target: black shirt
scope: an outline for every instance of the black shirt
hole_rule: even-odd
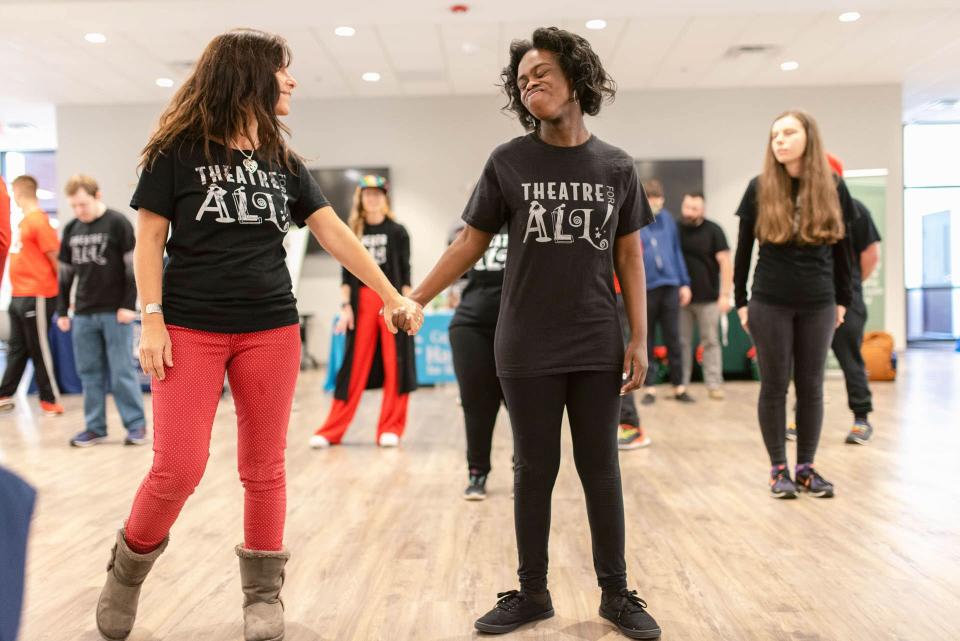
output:
[[[852,248],[849,229],[858,215],[844,181],[837,179],[837,188],[842,217],[847,231],[843,239],[832,245],[816,245],[800,244],[792,241],[783,244],[761,243],[750,296],[765,303],[796,308],[817,308],[835,304],[849,307],[853,297],[852,268]],[[754,241],[757,213],[758,177],[750,181],[736,214],[740,219],[738,244],[735,258],[734,289],[737,309],[747,304],[746,286]],[[796,194],[799,182],[794,178],[792,191]]]
[[[378,225],[365,225],[360,240],[391,283],[398,291],[411,284],[410,255],[410,242],[408,233],[404,226],[388,218]],[[342,273],[342,283],[354,287],[358,287],[363,283],[344,267]]]
[[[853,199],[854,204],[857,209],[859,216],[853,224],[850,231],[854,256],[852,274],[854,293],[855,297],[859,299],[863,298],[862,275],[860,264],[860,254],[874,243],[882,240],[869,211],[861,201]]]
[[[100,217],[88,223],[73,218],[64,228],[58,259],[60,263],[59,288],[57,311],[60,316],[67,316],[74,278],[78,279],[74,308],[75,314],[89,314],[115,312],[119,309],[135,310],[137,294],[130,253],[134,250],[135,239],[133,226],[122,214],[109,208]]]
[[[533,133],[505,143],[494,150],[463,213],[464,222],[494,235],[506,223],[509,229],[508,254],[495,345],[498,375],[505,377],[528,377],[583,370],[621,371],[623,350],[614,289],[613,238],[631,233],[652,222],[652,214],[636,173],[633,160],[627,153],[592,136],[586,143],[573,147],[559,147],[546,144]]]
[[[316,182],[298,159],[293,174],[283,164],[253,154],[260,167],[252,173],[243,168],[241,152],[234,151],[228,164],[226,148],[211,141],[212,164],[205,158],[202,143],[178,145],[157,157],[152,167],[144,169],[130,205],[134,208],[144,208],[171,220],[171,234],[165,247],[169,257],[163,274],[163,302],[166,323],[210,332],[233,333],[260,331],[298,323],[298,315],[282,243],[291,221],[302,227],[310,215],[328,203]]]
[[[450,326],[480,326],[494,328],[498,320],[508,248],[509,236],[505,226],[500,233],[494,235],[487,250],[467,275],[467,282]]]
[[[681,247],[691,282],[692,303],[701,303],[716,302],[720,295],[720,267],[716,257],[717,252],[730,250],[725,235],[721,227],[712,221],[704,219],[697,225],[688,225],[682,217],[678,223]]]

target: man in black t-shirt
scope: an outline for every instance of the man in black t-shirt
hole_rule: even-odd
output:
[[[871,393],[869,388],[861,349],[867,317],[867,312],[863,294],[863,284],[874,271],[879,262],[881,237],[868,210],[861,201],[854,199],[853,203],[860,215],[849,229],[854,252],[854,257],[852,273],[854,290],[852,303],[848,309],[843,323],[837,328],[831,345],[844,373],[850,410],[854,413],[854,424],[845,441],[851,444],[865,444],[874,432],[867,415],[873,411]]]
[[[683,198],[679,228],[680,244],[691,282],[691,303],[680,308],[679,330],[682,353],[682,386],[688,386],[691,378],[693,359],[693,326],[697,324],[703,352],[702,366],[704,379],[710,398],[717,400],[723,399],[722,382],[722,351],[719,338],[719,324],[721,317],[726,316],[730,308],[733,283],[733,274],[730,250],[722,228],[704,217],[704,195],[699,192],[689,192]]]
[[[133,323],[136,318],[136,286],[133,273],[132,257],[135,241],[133,226],[121,213],[109,209],[101,202],[99,187],[92,177],[77,174],[67,182],[66,195],[76,217],[65,226],[59,254],[59,295],[57,300],[58,326],[64,332],[71,331],[76,366],[83,385],[85,429],[71,439],[71,446],[88,447],[104,441],[107,435],[105,379],[109,370],[110,387],[127,434],[125,445],[140,445],[147,442],[142,394],[133,358]],[[71,292],[76,279],[76,289],[72,320],[69,315]]]

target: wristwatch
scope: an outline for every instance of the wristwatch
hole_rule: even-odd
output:
[[[162,314],[163,312],[162,305],[158,303],[148,303],[144,308],[144,314]]]

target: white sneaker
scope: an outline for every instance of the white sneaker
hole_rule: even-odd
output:
[[[398,435],[394,433],[388,432],[384,432],[379,438],[378,443],[380,447],[397,447],[400,443],[400,439]]]
[[[310,437],[309,443],[310,447],[314,449],[322,449],[329,448],[331,444],[326,438],[320,435],[314,435]]]

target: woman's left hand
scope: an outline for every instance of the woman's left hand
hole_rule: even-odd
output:
[[[844,323],[847,308],[839,304],[836,308],[836,316],[835,329]]]
[[[640,388],[644,381],[648,366],[648,357],[645,343],[636,341],[632,341],[626,346],[623,369],[623,379],[624,383],[621,388],[620,395],[623,396],[635,390]]]

